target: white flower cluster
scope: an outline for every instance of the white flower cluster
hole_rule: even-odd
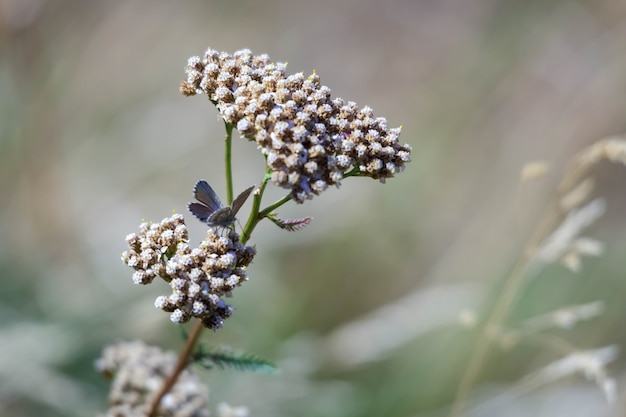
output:
[[[231,316],[233,312],[232,307],[224,302],[222,297],[231,296],[231,291],[249,278],[246,269],[256,253],[255,247],[245,245],[239,242],[239,235],[232,230],[227,236],[222,236],[213,229],[209,229],[207,238],[196,248],[191,248],[188,243],[186,227],[182,215],[176,214],[156,224],[144,223],[140,225],[140,234],[129,234],[126,239],[130,248],[121,255],[123,262],[134,269],[133,280],[136,284],[149,284],[156,275],[167,281],[172,289],[172,294],[160,296],[155,301],[155,307],[170,313],[170,319],[176,323],[185,323],[192,317],[200,318],[205,326],[214,330],[221,328],[225,319]]]
[[[122,342],[113,345],[107,346],[95,364],[96,368],[106,376],[113,378],[109,399],[110,407],[105,416],[133,416],[142,417],[146,415],[148,405],[176,365],[177,357],[174,352],[165,352],[156,347],[146,345],[140,341]],[[197,376],[187,369],[180,376],[178,382],[159,404],[157,414],[161,416],[194,417],[209,417],[210,413],[208,409],[209,394],[208,389]]]
[[[410,158],[411,146],[398,143],[400,128],[388,129],[386,118],[374,117],[373,110],[367,106],[359,109],[355,102],[346,102],[340,98],[331,98],[331,90],[321,84],[316,72],[305,78],[302,73],[286,76],[286,64],[272,63],[267,55],[254,55],[248,50],[241,50],[231,55],[208,48],[203,58],[195,56],[189,59],[186,69],[187,79],[180,87],[182,95],[206,94],[217,107],[222,118],[237,129],[243,136],[257,143],[272,171],[272,183],[291,190],[293,199],[300,203],[319,194],[329,186],[336,185],[346,176],[366,176],[383,181],[402,171]]]

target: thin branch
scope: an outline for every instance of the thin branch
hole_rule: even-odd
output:
[[[233,125],[226,122],[224,122],[226,131],[225,148],[225,165],[226,183],[227,203],[230,207],[234,198],[233,193],[232,161],[232,141]]]
[[[179,376],[184,370],[189,362],[190,357],[191,357],[197,341],[204,327],[201,320],[199,318],[195,323],[185,345],[178,358],[178,361],[174,370],[168,377],[164,384],[161,388],[150,404],[147,415],[149,417],[156,417],[157,413],[158,407],[164,395],[169,392],[177,381]]]

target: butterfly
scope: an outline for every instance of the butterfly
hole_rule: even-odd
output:
[[[254,188],[254,186],[249,187],[236,197],[230,207],[223,206],[218,196],[209,184],[204,180],[198,180],[193,189],[194,197],[201,203],[192,202],[188,203],[187,207],[190,212],[201,221],[205,223],[210,227],[220,227],[224,228],[228,227],[234,223],[237,214]]]

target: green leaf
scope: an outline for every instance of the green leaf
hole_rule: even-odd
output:
[[[279,227],[284,230],[291,231],[295,231],[300,230],[307,226],[312,221],[312,217],[306,217],[298,219],[282,219],[278,218],[275,214],[272,214],[267,216],[271,221]]]
[[[200,347],[197,352],[193,357],[193,361],[207,369],[219,368],[222,369],[234,369],[240,371],[245,371],[269,374],[278,372],[276,365],[269,361],[256,355],[246,352],[236,351],[228,347],[218,347],[207,349]]]

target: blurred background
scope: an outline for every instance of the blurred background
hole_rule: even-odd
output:
[[[205,334],[205,343],[238,347],[275,361],[282,370],[277,376],[218,371],[205,373],[213,404],[245,405],[253,416],[446,416],[479,336],[479,327],[496,301],[542,209],[574,155],[597,140],[626,131],[626,2],[619,0],[455,0],[327,1],[152,1],[0,0],[0,414],[4,416],[89,416],[107,410],[108,383],[92,367],[105,344],[137,338],[175,351],[183,345],[178,329],[152,305],[156,296],[169,293],[164,282],[141,288],[131,282],[132,271],[119,260],[126,238],[143,219],[158,221],[176,211],[187,217],[193,244],[204,238],[205,229],[184,211],[196,179],[205,178],[223,195],[223,127],[206,97],[185,98],[177,92],[188,58],[210,47],[231,53],[244,47],[288,64],[289,73],[316,71],[335,96],[370,106],[392,126],[403,126],[402,141],[413,145],[412,160],[405,172],[383,185],[368,179],[351,179],[303,205],[289,204],[280,209],[281,218],[314,216],[313,223],[301,232],[287,233],[264,221],[251,237],[259,252],[249,271],[250,281],[234,292],[235,313],[221,332]],[[596,314],[568,329],[548,325],[531,336],[511,337],[491,350],[470,396],[469,416],[617,416],[625,413],[626,355],[618,351],[625,343],[625,167],[603,163],[594,170],[597,195],[606,198],[607,212],[584,233],[605,244],[602,256],[585,258],[577,274],[556,261],[520,288],[504,326],[510,330],[568,306],[594,303]],[[585,364],[616,380],[613,403],[607,402],[607,384],[585,378],[572,364],[556,379],[537,372],[570,354],[608,347]],[[234,153],[236,191],[260,181],[264,162],[252,144],[237,140]],[[547,174],[535,182],[520,184],[520,171],[530,161],[546,161]],[[267,203],[282,196],[283,190],[272,189]]]

